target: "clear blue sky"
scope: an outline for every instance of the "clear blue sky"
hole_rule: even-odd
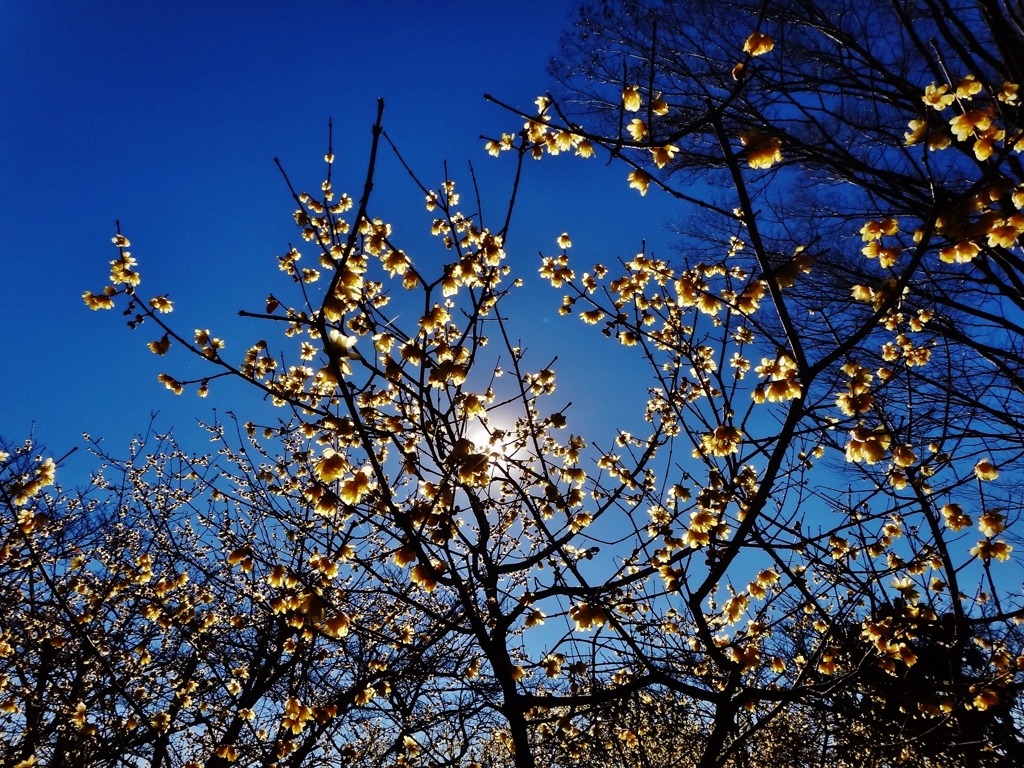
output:
[[[511,157],[489,158],[479,137],[516,129],[520,121],[481,98],[486,91],[526,110],[550,85],[544,69],[577,8],[576,0],[490,4],[474,2],[335,2],[289,7],[277,2],[122,2],[118,0],[4,0],[0,7],[0,228],[0,436],[19,441],[31,432],[57,456],[82,443],[81,432],[103,437],[115,453],[159,411],[159,427],[195,437],[195,420],[233,406],[232,388],[215,388],[208,400],[174,396],[155,381],[161,369],[185,377],[193,364],[181,357],[156,358],[144,348],[153,331],[129,332],[118,314],[88,312],[80,295],[105,285],[115,218],[131,239],[147,291],[171,293],[178,328],[206,327],[229,340],[228,357],[239,359],[253,334],[237,335],[237,308],[259,309],[268,291],[283,284],[274,260],[296,236],[287,190],[271,160],[279,156],[298,186],[313,187],[321,178],[327,119],[333,117],[338,188],[356,191],[361,182],[377,96],[386,98],[385,128],[427,183],[438,185],[446,158],[454,178],[468,180],[466,161],[472,161],[485,191],[484,214],[502,205],[512,169]],[[670,203],[653,191],[643,199],[625,183],[625,169],[560,157],[529,164],[508,250],[525,275],[536,275],[538,251],[553,252],[556,235],[568,229],[581,267],[635,253],[644,237],[664,254]],[[562,395],[601,416],[600,396],[614,401],[640,384],[613,346],[575,320],[557,317],[558,292],[531,287],[523,302],[525,346],[536,349],[535,363],[561,346]],[[374,211],[417,238],[429,226],[419,193],[390,156],[378,176]],[[597,355],[574,341],[583,332]]]

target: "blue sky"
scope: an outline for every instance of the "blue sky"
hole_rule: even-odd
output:
[[[279,157],[298,187],[319,184],[329,116],[334,120],[335,186],[355,192],[361,183],[377,96],[386,98],[385,128],[429,186],[441,182],[445,159],[454,178],[468,182],[467,161],[472,162],[482,185],[485,215],[503,205],[511,177],[511,157],[489,158],[479,137],[516,129],[521,121],[482,99],[485,91],[526,110],[551,84],[544,69],[577,8],[576,0],[487,5],[473,2],[339,2],[301,7],[268,2],[174,2],[6,0],[0,7],[4,42],[0,52],[0,280],[5,287],[0,309],[0,436],[20,441],[34,428],[36,438],[58,456],[82,443],[82,431],[103,438],[115,453],[159,411],[158,426],[188,440],[196,420],[238,405],[238,388],[216,387],[207,400],[174,396],[155,381],[160,370],[185,377],[195,364],[181,357],[156,358],[144,348],[152,331],[129,332],[118,314],[88,312],[80,294],[104,286],[116,218],[132,240],[147,291],[171,293],[177,328],[207,327],[229,341],[228,356],[239,359],[255,331],[233,338],[239,308],[259,309],[267,292],[283,285],[275,259],[296,237],[287,190],[272,161]],[[535,277],[539,251],[553,253],[555,236],[568,229],[581,267],[635,254],[643,237],[664,254],[670,203],[654,191],[644,199],[626,186],[625,169],[560,157],[529,164],[508,248],[517,271]],[[560,295],[532,281],[520,301],[524,339],[539,367],[553,351],[561,354],[562,393],[604,421],[603,403],[639,391],[631,360],[577,321],[556,316]],[[379,173],[373,212],[424,243],[429,222],[420,195],[390,155]]]

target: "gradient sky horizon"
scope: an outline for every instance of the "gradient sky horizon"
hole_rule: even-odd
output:
[[[19,443],[31,434],[56,457],[84,444],[82,432],[103,438],[109,451],[123,456],[132,435],[145,431],[154,412],[158,431],[173,429],[183,443],[202,446],[195,423],[239,404],[240,388],[215,385],[206,401],[188,392],[178,399],[155,380],[161,370],[184,377],[199,363],[172,354],[159,359],[145,349],[156,330],[128,331],[119,312],[89,312],[81,294],[105,286],[116,219],[131,240],[147,293],[169,293],[175,302],[174,325],[180,329],[206,328],[229,341],[226,357],[240,359],[256,328],[239,335],[238,309],[260,309],[266,293],[286,284],[275,260],[297,237],[288,190],[272,160],[278,156],[297,187],[311,188],[321,180],[329,117],[333,119],[336,188],[356,193],[362,182],[377,97],[386,99],[385,129],[427,186],[438,187],[445,169],[469,192],[469,161],[480,183],[484,212],[495,220],[511,186],[512,157],[489,158],[480,137],[518,129],[522,120],[482,98],[485,91],[524,111],[553,84],[544,70],[578,11],[578,0],[486,6],[473,2],[380,2],[324,3],[312,14],[268,2],[145,3],[9,0],[0,6],[0,158],[0,279],[5,288],[0,316],[0,437]],[[574,262],[584,269],[636,253],[646,237],[648,250],[667,256],[672,201],[655,191],[642,199],[625,181],[626,168],[560,156],[528,163],[508,244],[514,269],[529,282],[517,305],[524,318],[524,344],[538,368],[558,353],[562,400],[617,402],[644,390],[629,357],[575,319],[556,316],[561,294],[539,284],[539,252],[555,253],[555,238],[565,230],[572,236]],[[430,244],[423,198],[392,154],[384,152],[370,213],[386,218],[412,242]],[[81,451],[67,464],[76,478],[96,464]]]

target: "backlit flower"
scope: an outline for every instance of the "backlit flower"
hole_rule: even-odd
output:
[[[90,291],[86,291],[83,295],[83,299],[87,307],[93,310],[110,309],[114,308],[114,302],[111,296],[106,294],[94,294]]]
[[[705,448],[714,456],[726,456],[738,452],[744,433],[736,427],[723,425],[718,427],[712,432],[702,436],[702,442]]]
[[[342,478],[349,469],[349,464],[346,458],[342,454],[338,453],[331,449],[327,449],[320,460],[315,467],[317,474],[323,482],[330,482],[334,480]]]
[[[772,38],[766,34],[755,31],[749,35],[744,44],[743,51],[753,56],[759,56],[771,51],[774,47],[774,42]]]
[[[956,97],[963,100],[969,100],[982,91],[983,87],[982,85],[973,74],[967,74],[958,84],[956,90]]]
[[[864,427],[857,427],[849,432],[850,438],[846,446],[846,456],[848,462],[859,462],[863,461],[869,464],[874,464],[882,460],[891,441],[889,435],[880,428],[874,430],[870,430]]]
[[[647,127],[645,121],[639,118],[633,118],[627,128],[634,141],[641,142],[647,135]]]
[[[940,112],[955,101],[955,94],[949,92],[949,86],[945,84],[938,86],[933,81],[925,90],[922,100],[926,105],[930,106]]]
[[[990,459],[986,458],[979,461],[974,468],[974,473],[979,480],[986,481],[995,480],[998,476],[998,472],[995,466]]]
[[[645,171],[641,169],[636,169],[627,175],[630,182],[630,187],[638,189],[642,196],[646,195],[651,179],[650,175]]]
[[[951,503],[943,506],[940,511],[948,528],[953,531],[957,531],[971,525],[972,521],[970,517],[963,512],[960,504]]]
[[[986,540],[982,540],[977,543],[977,545],[970,550],[971,554],[980,559],[987,561],[993,558],[1002,561],[1008,560],[1013,548],[1003,540],[992,541]]]
[[[929,128],[926,120],[911,120],[909,126],[910,130],[904,134],[905,146],[913,146],[919,144],[924,141],[928,134]]]
[[[623,106],[626,111],[635,112],[639,110],[641,106],[641,99],[638,85],[631,85],[623,90],[622,95]]]
[[[991,126],[992,122],[991,114],[989,110],[971,110],[959,115],[957,115],[950,120],[950,125],[955,136],[961,141],[965,140],[977,131],[983,131]]]
[[[781,149],[781,142],[776,137],[763,135],[759,130],[755,129],[741,134],[741,142],[746,148],[746,154],[749,167],[756,169],[767,169],[782,160]]]
[[[650,150],[653,156],[654,161],[658,168],[664,168],[674,157],[679,150],[678,146],[670,145],[652,148]]]
[[[585,603],[580,603],[570,608],[569,615],[575,624],[575,628],[579,631],[584,631],[594,627],[602,626],[607,620],[607,614],[602,608]]]

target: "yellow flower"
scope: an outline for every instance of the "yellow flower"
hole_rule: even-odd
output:
[[[608,617],[605,611],[599,607],[584,603],[580,603],[570,608],[569,615],[575,624],[575,628],[579,631],[584,631],[594,627],[599,627],[606,623]]]
[[[908,445],[901,445],[893,449],[892,456],[894,465],[898,467],[908,467],[912,465],[917,461],[917,457],[913,450]]]
[[[977,545],[970,550],[971,554],[980,559],[987,561],[993,558],[1002,561],[1008,560],[1013,548],[1003,540],[992,541],[986,540],[982,540],[977,543]]]
[[[679,150],[678,146],[670,145],[652,148],[650,149],[655,163],[659,169],[664,168],[674,157]]]
[[[413,548],[408,546],[404,546],[396,550],[393,556],[394,562],[401,567],[403,567],[416,560],[416,554]]]
[[[850,416],[860,413],[864,413],[871,409],[873,402],[873,396],[869,391],[856,394],[850,393],[840,393],[837,397],[837,406],[845,415]]]
[[[954,134],[959,141],[964,141],[977,131],[983,131],[990,127],[992,123],[991,111],[987,110],[971,110],[955,116],[949,121]]]
[[[736,301],[736,307],[742,314],[749,315],[756,311],[760,305],[760,301],[763,297],[766,291],[766,284],[759,280],[751,284]]]
[[[937,129],[930,132],[928,138],[928,147],[929,151],[937,151],[945,149],[950,146],[952,142],[952,138],[945,129]]]
[[[987,160],[994,153],[995,149],[994,139],[988,138],[979,138],[975,143],[973,147],[973,152],[978,160]]]
[[[630,182],[630,187],[638,189],[642,196],[646,195],[651,179],[650,175],[645,171],[641,169],[635,169],[627,177]]]
[[[567,131],[558,131],[550,137],[558,151],[569,151],[579,139],[575,136]],[[552,152],[552,154],[557,154],[557,152]]]
[[[990,707],[997,705],[1000,701],[1000,697],[997,691],[989,689],[982,689],[975,697],[973,704],[975,708],[982,711],[986,710]],[[970,692],[975,693],[975,687],[973,685]]]
[[[895,235],[898,231],[898,221],[892,218],[888,218],[881,221],[869,221],[863,225],[860,231],[862,238],[865,242],[869,242],[878,240],[884,235]]]
[[[170,346],[169,336],[166,333],[160,340],[149,342],[148,347],[153,353],[161,356],[167,353]]]
[[[979,529],[986,537],[990,538],[1005,530],[1005,516],[997,511],[986,511],[979,519],[978,525]]]
[[[722,425],[718,427],[712,432],[702,436],[702,442],[705,449],[715,456],[723,457],[738,452],[743,436],[742,431],[735,427]]]
[[[349,464],[345,457],[341,454],[336,452],[332,449],[327,449],[320,460],[316,465],[315,469],[317,474],[323,482],[330,482],[337,479],[341,479],[349,469]]]
[[[460,364],[453,360],[447,360],[438,364],[432,368],[428,376],[429,383],[434,387],[439,388],[443,388],[447,386],[460,386],[466,381],[467,371],[466,366]]]
[[[995,480],[998,476],[998,472],[995,466],[990,459],[986,458],[979,461],[974,468],[974,473],[979,480],[986,481]]]
[[[127,251],[123,251],[119,258],[110,262],[111,266],[111,281],[114,285],[121,284],[132,286],[140,285],[141,279],[138,272],[130,268],[138,263]]]
[[[344,481],[341,486],[340,493],[341,500],[346,504],[355,505],[371,490],[377,485],[372,476],[372,469],[369,467],[363,467],[350,478]]]
[[[762,362],[754,371],[763,377],[769,377],[771,380],[758,386],[752,393],[752,398],[759,404],[766,400],[770,402],[779,402],[800,397],[801,393],[801,385],[797,375],[796,364],[789,356],[783,354],[774,360],[767,358],[762,358]]]
[[[638,85],[631,85],[624,89],[622,93],[622,99],[625,111],[635,112],[639,110],[641,106],[641,99]]]
[[[500,140],[490,140],[484,145],[488,153],[494,156],[498,156],[503,151],[507,151],[512,149],[514,145],[514,138],[513,134],[503,133]]]
[[[928,134],[928,125],[926,120],[912,120],[909,124],[910,131],[906,132],[904,136],[906,146],[912,146],[922,143]]]
[[[740,137],[742,143],[747,149],[747,160],[749,167],[757,169],[767,169],[776,163],[782,161],[781,148],[781,142],[776,137],[763,135],[758,128],[750,131],[742,133]]]
[[[938,86],[934,82],[925,88],[925,93],[922,97],[922,101],[927,105],[939,111],[941,111],[950,105],[955,101],[955,94],[949,92],[949,86],[945,84]]]
[[[356,360],[360,359],[361,355],[355,348],[358,338],[353,336],[348,336],[336,330],[332,329],[329,334],[329,341],[333,351],[341,357]]]
[[[651,112],[656,115],[663,116],[667,114],[669,110],[669,107],[667,103],[660,93],[657,93],[651,103]]]
[[[560,248],[567,249],[571,247],[572,245],[569,235],[565,231],[555,240]]]
[[[939,252],[939,256],[940,260],[946,263],[965,263],[969,262],[980,253],[980,247],[969,241],[963,241],[952,246],[946,247]]]
[[[148,300],[151,307],[160,313],[166,314],[171,312],[173,308],[172,302],[164,296],[159,296]]]
[[[87,710],[86,705],[82,702],[77,702],[75,713],[71,715],[70,719],[77,729],[81,730],[87,724]]]
[[[110,294],[105,293],[100,295],[94,294],[90,291],[86,291],[83,295],[83,299],[87,307],[93,310],[110,309],[114,308],[114,302]]]
[[[541,663],[545,670],[546,676],[550,678],[557,678],[560,673],[561,667],[564,661],[564,657],[560,654],[549,654]]]
[[[775,273],[775,279],[780,288],[788,288],[793,286],[801,273],[807,274],[811,272],[811,268],[813,263],[813,259],[809,254],[805,253],[802,247],[797,249],[797,251],[793,259],[779,266]]]
[[[647,135],[647,127],[645,121],[639,118],[633,118],[627,128],[634,141],[639,142],[643,140]]]
[[[846,453],[847,461],[852,462],[864,461],[868,464],[874,464],[883,459],[892,438],[880,428],[870,430],[864,427],[857,427],[850,431],[850,439],[846,446]]]
[[[182,394],[183,390],[183,385],[172,377],[164,373],[158,374],[158,381],[165,384],[164,385],[176,395]]]
[[[351,622],[349,616],[343,613],[339,613],[326,621],[323,626],[323,633],[333,638],[341,638],[347,636]]]
[[[894,265],[902,252],[902,248],[899,246],[893,246],[888,248],[880,248],[878,251],[878,255],[879,263],[882,268],[887,268]]]
[[[437,587],[437,572],[431,565],[419,564],[412,567],[410,574],[412,581],[427,592],[431,592]]]
[[[740,620],[749,605],[749,599],[746,595],[741,593],[727,600],[723,607],[723,616],[727,624],[733,624]]]
[[[989,247],[998,247],[1011,248],[1016,244],[1020,231],[1014,224],[1007,222],[1000,222],[988,230],[987,237]]]
[[[756,57],[769,52],[774,48],[774,42],[772,38],[766,34],[754,31],[746,40],[743,47],[744,52]]]
[[[956,97],[963,100],[968,100],[982,91],[983,87],[973,74],[968,74],[961,80],[956,89]]]

